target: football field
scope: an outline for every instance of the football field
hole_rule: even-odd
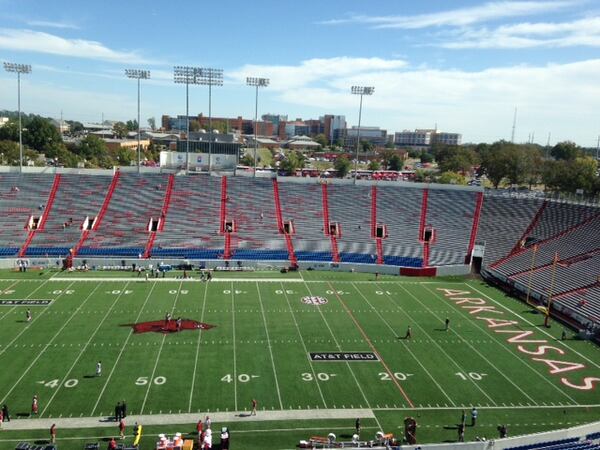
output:
[[[147,281],[127,273],[2,273],[0,290],[0,403],[9,405],[13,419],[34,422],[40,419],[106,418],[112,416],[117,401],[126,401],[129,415],[146,416],[235,413],[243,416],[250,411],[253,398],[258,402],[258,414],[271,414],[262,427],[290,430],[290,449],[298,435],[327,434],[323,427],[339,428],[344,409],[370,411],[364,424],[370,436],[379,428],[398,434],[405,416],[420,417],[420,442],[453,440],[456,433],[442,428],[457,421],[462,410],[477,406],[490,436],[504,418],[524,417],[512,434],[555,428],[549,424],[554,413],[569,417],[563,424],[597,420],[600,412],[600,348],[572,337],[561,341],[562,327],[553,321],[551,329],[542,327],[543,316],[477,280],[455,279],[418,280],[360,274],[306,272],[283,275],[276,272],[217,274],[211,283],[173,278]],[[28,437],[33,431],[10,431],[0,448],[12,448],[8,441]],[[61,448],[80,448],[76,431]],[[330,420],[310,421],[316,409],[330,415]],[[30,419],[32,396],[39,397],[38,415]],[[277,426],[277,413],[296,410],[298,421],[282,414],[282,422]],[[230,423],[231,431],[253,428],[249,423]],[[251,442],[243,448],[267,448],[264,443],[253,447]],[[95,375],[98,361],[102,366],[101,375]],[[80,430],[81,436],[94,436]]]

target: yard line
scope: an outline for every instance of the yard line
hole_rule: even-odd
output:
[[[573,398],[563,391],[551,381],[529,364],[527,362],[524,358],[520,358],[517,354],[513,353],[509,348],[505,346],[503,341],[495,338],[492,332],[491,336],[493,340],[497,343],[507,352],[512,355],[524,365],[529,369],[540,377],[544,381],[552,386],[556,390],[561,394],[568,398],[572,403],[577,403]],[[488,331],[483,327],[479,325],[474,321],[472,321],[473,325],[487,333]],[[426,287],[424,287],[436,297],[440,294],[438,294]],[[537,402],[533,402],[537,404]]]
[[[338,300],[342,305],[346,313],[348,314],[371,349],[377,356],[381,364],[384,368],[394,383],[401,394],[411,407],[415,406],[412,401],[408,396],[405,391],[401,386],[391,370],[379,352],[371,341],[369,337],[354,316],[347,306],[343,301],[338,293],[333,287],[331,283],[328,283],[331,289],[334,293]]]
[[[45,412],[62,387],[64,382],[71,373],[79,360],[95,336],[106,319],[109,315],[116,304],[122,296],[127,288],[130,282],[127,282],[114,301],[88,340],[71,366],[66,374],[61,381],[51,397],[46,404],[46,406],[42,410],[39,417],[42,417]]]
[[[449,357],[443,349],[427,332],[424,328],[422,328],[418,321],[413,320],[412,316],[400,307],[394,299],[390,294],[385,293],[385,295],[395,306],[399,310],[403,312],[406,316],[410,318],[411,322],[415,324],[434,345],[440,350],[443,355],[447,357],[450,362],[460,370],[464,372],[464,370],[453,358]],[[470,378],[469,377],[469,381],[490,401],[495,405],[497,404],[475,381]],[[412,294],[408,291],[406,292],[412,296]],[[379,286],[379,283],[376,283],[376,286]]]
[[[429,371],[421,362],[412,351],[405,341],[401,341],[404,347],[410,354],[438,388],[450,402],[454,407],[456,404],[450,397],[433,376]],[[376,313],[389,329],[395,337],[396,333],[392,326],[389,323],[381,314],[371,303],[363,293],[353,283],[353,287],[363,298]]]
[[[267,342],[271,360],[272,364],[272,367],[274,375],[276,388],[280,405],[280,409],[283,409],[283,405],[279,385],[276,368],[275,367],[272,349],[267,325],[266,318],[264,311],[260,289],[257,282],[256,285],[263,321],[264,326],[267,339]]]
[[[41,313],[36,315],[31,322],[18,333],[0,352],[0,356],[32,325],[50,308],[55,304],[56,300],[62,296],[75,282],[71,282],[66,289],[62,290],[62,293],[58,295],[58,297],[52,301],[50,305],[45,307]],[[43,283],[28,296],[25,298],[28,298],[45,284],[49,280],[47,280]]]
[[[140,414],[143,414],[143,411],[152,386],[152,380],[154,380],[155,373],[157,368],[167,334],[165,333],[163,336],[155,362],[150,379],[142,405],[140,410]],[[180,295],[181,289],[183,283],[184,282],[180,281],[179,286],[171,312],[172,313],[175,309],[178,299]]]
[[[352,376],[362,396],[366,403],[368,408],[371,409],[371,405],[364,392],[357,378],[348,361],[346,361],[346,365]],[[322,309],[318,308],[319,313],[331,335],[333,339],[335,344],[339,351],[343,351],[338,341],[329,325],[329,324],[324,315]],[[305,282],[305,286],[308,291],[310,296],[314,296],[313,295],[308,285]],[[381,426],[378,421],[376,417],[375,419],[377,422],[378,426]]]
[[[98,397],[90,415],[93,416],[96,409],[106,389],[117,366],[119,362],[122,355],[127,347],[127,343],[133,334],[133,330],[130,330],[130,332],[122,345],[121,349],[110,372]],[[146,297],[146,298],[136,317],[135,322],[137,322],[142,314],[147,303],[153,291],[157,284],[152,282],[152,286]]]
[[[33,360],[28,367],[24,370],[22,374],[9,391],[5,395],[0,402],[3,404],[7,398],[38,360],[45,352],[47,348],[49,348],[52,343],[69,323],[72,319],[87,302],[98,288],[101,285],[97,285],[90,293],[86,298],[63,324],[62,326],[54,335]],[[58,298],[64,294],[65,290],[57,297]]]
[[[476,288],[467,283],[464,284],[480,294],[484,296],[504,309],[508,311],[530,325],[536,327],[533,323],[518,314],[486,294],[480,291]],[[570,347],[562,341],[558,340],[544,329],[538,329],[552,339],[556,341],[555,343],[563,346],[567,348],[575,353],[593,365],[597,368],[600,368],[600,365],[574,349]]]
[[[459,338],[463,342],[491,366],[496,371],[533,403],[536,405],[538,404],[535,400],[513,381],[501,370],[496,365],[491,362],[491,358],[488,358],[483,355],[471,344],[452,328],[448,329]],[[426,305],[419,300],[416,296],[413,296],[427,311],[442,323],[445,322]],[[426,286],[423,287],[432,294],[435,299],[438,295]],[[475,324],[478,329],[483,330],[487,334],[487,330],[484,329]],[[514,355],[510,350],[503,346],[501,347]],[[524,362],[522,359],[518,358],[520,361]],[[402,288],[409,292],[406,288]]]
[[[198,359],[200,347],[202,332],[202,328],[200,328],[198,335],[196,350],[193,375],[189,399],[188,413],[191,413],[191,409],[194,390],[195,381],[197,369]],[[204,321],[205,307],[206,303],[208,286],[209,282],[206,282],[203,300],[202,310],[201,314],[200,321],[202,324]]]
[[[17,306],[15,305],[6,312],[1,316],[0,315],[0,320],[1,320],[8,316],[13,310],[17,308]],[[4,291],[8,290],[15,286],[15,285],[19,283],[19,281],[16,281],[12,283],[12,284],[5,288],[0,288],[0,293]],[[39,287],[38,288],[32,292],[35,292]],[[32,294],[33,293],[29,294],[32,295]]]
[[[235,321],[235,312],[234,293],[234,289],[233,282],[231,282],[231,286],[230,293],[231,291],[232,313],[232,333],[233,337],[232,341],[233,345],[233,366],[234,398],[234,410],[236,411],[238,410],[237,389],[237,374],[236,351],[236,344]]]
[[[308,350],[305,342],[301,333],[300,328],[295,317],[293,310],[286,291],[282,281],[281,286],[282,290],[288,304],[289,310],[292,316],[295,326],[300,337],[301,342],[305,352],[308,356]],[[321,398],[324,406],[327,410],[327,404],[324,397],[321,387],[311,359],[309,357],[309,364],[313,377],[318,389]]]

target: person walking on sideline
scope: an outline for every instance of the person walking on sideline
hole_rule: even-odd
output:
[[[96,365],[96,376],[99,377],[101,376],[102,372],[102,365],[101,361],[98,361]]]
[[[478,412],[476,408],[474,406],[471,411],[471,425],[472,427],[476,426],[477,416],[478,418]]]
[[[465,425],[463,424],[459,424],[457,428],[458,430],[458,442],[464,442],[465,430]]]
[[[26,312],[26,320],[27,322],[31,322],[32,318],[32,314],[30,309],[27,309]]]
[[[8,407],[5,403],[2,407],[3,419],[6,422],[10,422],[10,416],[9,412]]]
[[[360,419],[361,418],[357,418],[355,422],[355,426],[356,434],[360,435],[361,428]]]
[[[117,445],[116,441],[114,437],[113,436],[109,442],[108,446],[108,450],[115,450],[117,449]]]
[[[38,396],[36,395],[35,394],[32,400],[31,411],[32,416],[33,415],[37,415],[39,406],[38,401]]]
[[[465,410],[462,410],[461,420],[460,423],[464,425],[466,424],[466,414]]]
[[[56,424],[52,424],[51,428],[50,429],[50,434],[51,442],[53,445],[56,441]]]
[[[127,417],[127,406],[125,401],[122,401],[121,406],[121,413],[120,418],[124,419],[125,418]]]
[[[406,332],[405,339],[411,339],[412,337],[412,330],[410,325],[409,325]]]
[[[122,418],[121,413],[121,406],[120,402],[118,402],[115,407],[114,415],[115,417],[115,421],[119,422]]]
[[[449,330],[450,320],[451,319],[447,318],[445,320],[445,331],[448,331]]]
[[[125,423],[123,419],[121,419],[119,423],[119,427],[120,439],[123,440],[125,435]]]
[[[252,399],[252,410],[251,415],[256,415],[257,405],[257,401],[256,399]]]

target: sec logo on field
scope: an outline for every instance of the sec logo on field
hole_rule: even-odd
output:
[[[305,296],[307,297],[302,297],[301,301],[305,304],[319,306],[328,303],[328,301],[326,298],[318,296]]]

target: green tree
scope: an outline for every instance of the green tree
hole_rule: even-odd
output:
[[[322,146],[322,147],[326,147],[329,143],[329,141],[326,136],[322,133],[320,133],[315,136],[314,140]]]
[[[470,172],[473,166],[478,163],[478,157],[473,149],[460,146],[440,145],[436,145],[433,150],[435,158],[438,164],[440,171],[445,172]]]
[[[147,119],[148,126],[150,127],[152,131],[156,130],[156,119],[153,117],[151,117]]]
[[[408,157],[412,159],[415,159],[420,157],[422,153],[422,151],[421,150],[413,149],[412,148],[408,150]]]
[[[26,145],[39,152],[47,153],[51,153],[51,150],[56,149],[58,145],[62,144],[62,137],[55,126],[49,119],[46,119],[36,116],[27,122],[25,131],[23,129],[23,141]]]
[[[5,140],[18,142],[19,138],[19,134],[18,121],[11,119],[4,126],[0,127],[0,140]]]
[[[575,143],[568,141],[558,143],[551,149],[550,153],[555,159],[560,160],[574,160],[583,154],[581,150]]]
[[[18,143],[11,140],[0,140],[0,164],[4,165],[4,164],[13,166],[14,165],[19,165],[19,147]],[[4,128],[3,126],[0,130]]]
[[[81,122],[77,121],[66,121],[69,125],[69,130],[70,134],[75,134],[80,133],[84,131],[84,126]]]
[[[420,155],[420,162],[424,164],[427,163],[431,163],[435,160],[434,159],[433,155],[427,152],[423,151]]]
[[[201,129],[200,124],[197,120],[190,120],[189,123],[189,128],[190,132],[197,132]]]
[[[403,165],[402,160],[398,154],[394,153],[389,159],[388,164],[388,169],[391,170],[398,171],[402,170]]]
[[[126,123],[127,132],[128,131],[137,131],[138,127],[138,123],[137,120],[128,120]]]
[[[305,163],[305,159],[303,155],[296,151],[287,151],[285,157],[280,163],[280,169],[288,175],[293,175],[297,169],[303,168]]]
[[[117,138],[122,139],[127,135],[127,133],[128,129],[126,124],[122,122],[118,122],[113,125],[113,131]]]
[[[334,169],[337,171],[337,175],[339,178],[343,178],[347,175],[350,170],[351,164],[350,160],[345,156],[340,156],[335,159],[334,165]]]
[[[437,178],[437,182],[443,184],[449,184],[462,185],[466,184],[466,180],[465,176],[460,173],[448,171],[443,173]]]
[[[360,145],[361,150],[366,153],[372,151],[374,148],[374,144],[369,141],[365,140],[361,140]]]
[[[381,166],[379,162],[380,161],[374,160],[369,161],[368,170],[375,171],[379,170]]]
[[[254,159],[252,154],[248,153],[246,153],[240,160],[239,162],[241,165],[253,167],[254,165]]]

